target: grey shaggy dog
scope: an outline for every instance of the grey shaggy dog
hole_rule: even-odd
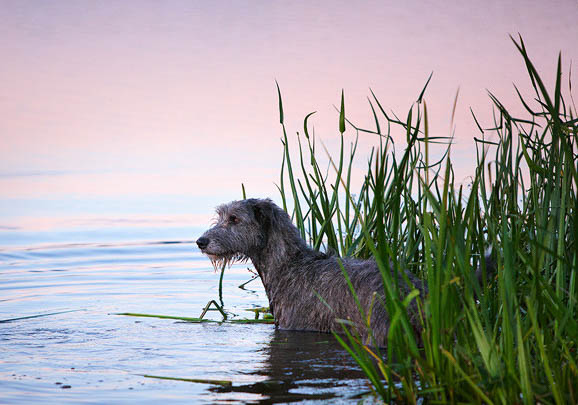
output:
[[[372,308],[371,325],[376,342],[382,346],[385,342],[390,322],[384,303],[382,277],[375,261],[349,258],[340,259],[311,249],[301,237],[298,230],[292,223],[288,214],[269,199],[246,199],[219,206],[217,210],[218,217],[213,227],[205,232],[196,242],[201,251],[208,256],[216,267],[238,261],[251,260],[263,283],[277,327],[288,330],[320,331],[324,332],[343,331],[337,319],[350,320],[364,337],[368,337],[368,332],[337,260],[341,260],[365,312]],[[415,287],[423,294],[427,291],[421,280],[406,271],[407,278],[414,286],[408,286],[401,275],[397,278],[402,298]],[[419,315],[415,301],[410,306],[410,322],[416,330],[420,329]]]

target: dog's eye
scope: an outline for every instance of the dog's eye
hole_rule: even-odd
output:
[[[228,220],[229,222],[230,223],[235,224],[239,222],[239,221],[238,217],[234,215],[230,215]]]

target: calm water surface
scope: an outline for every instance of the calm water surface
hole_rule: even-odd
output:
[[[276,331],[272,325],[196,324],[164,319],[130,317],[115,315],[120,312],[130,312],[197,317],[207,301],[218,298],[218,277],[207,258],[201,255],[192,242],[202,229],[192,227],[132,226],[122,223],[111,226],[36,231],[7,227],[0,231],[0,403],[158,403],[162,400],[189,403],[266,403],[303,401],[315,403],[357,403],[368,390],[367,383],[356,366],[330,335],[323,334]],[[225,273],[223,297],[226,309],[238,318],[251,317],[247,309],[269,305],[260,281],[250,282],[244,290],[237,287],[251,278],[246,265],[236,265]],[[144,378],[143,374],[171,377],[228,380],[234,384],[230,390],[216,385]],[[7,321],[11,319],[37,315],[47,316]],[[213,319],[219,319],[216,313],[209,313]]]

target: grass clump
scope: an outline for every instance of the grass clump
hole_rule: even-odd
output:
[[[474,115],[480,134],[474,138],[477,152],[477,167],[467,188],[456,183],[451,157],[451,139],[429,137],[424,89],[404,120],[386,112],[373,92],[370,102],[376,129],[362,129],[347,120],[342,93],[339,122],[340,148],[336,158],[318,152],[314,138],[307,125],[312,114],[305,116],[303,136],[297,136],[298,158],[291,155],[279,90],[279,102],[284,148],[279,188],[285,210],[291,213],[301,233],[316,249],[324,249],[342,256],[375,257],[384,278],[384,295],[392,324],[386,344],[387,354],[363,344],[347,326],[339,340],[365,371],[376,393],[386,401],[414,403],[421,399],[440,403],[576,403],[578,399],[578,323],[577,319],[578,275],[577,161],[578,123],[574,101],[569,105],[563,98],[561,57],[558,61],[554,90],[549,92],[531,61],[521,37],[513,42],[523,58],[536,98],[527,102],[516,89],[527,116],[516,118],[490,93],[495,110],[493,128],[484,130]],[[387,264],[391,263],[394,274],[407,269],[426,281],[429,291],[426,297],[400,296]],[[376,136],[377,144],[369,155],[365,177],[359,190],[352,190],[352,174],[359,136]],[[419,336],[409,325],[405,308],[415,298],[423,315]],[[431,162],[430,145],[435,142],[448,142],[447,150],[440,160]],[[393,130],[405,132],[406,144],[403,154],[394,154]],[[498,273],[486,278],[484,255],[490,246]],[[347,153],[345,142],[346,123],[356,134]],[[480,287],[473,274],[479,265],[485,273]],[[329,169],[322,169],[320,161],[329,156]]]

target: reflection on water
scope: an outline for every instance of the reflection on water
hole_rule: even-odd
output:
[[[18,230],[2,230],[0,249],[0,321],[18,318],[29,318],[0,323],[0,397],[3,403],[28,403],[39,400],[49,403],[157,403],[162,400],[191,403],[267,403],[300,401],[305,400],[356,403],[359,395],[368,390],[365,380],[351,360],[329,334],[276,331],[272,325],[212,324],[194,324],[154,318],[135,318],[113,315],[120,312],[135,312],[182,316],[198,316],[203,306],[218,295],[218,278],[209,261],[193,247],[190,229],[141,229],[119,229],[117,239],[109,229],[108,237],[85,230],[83,238],[61,231],[47,243],[38,243],[38,235],[17,234]],[[246,309],[268,305],[261,282],[253,281],[243,290],[236,287],[252,277],[245,266],[239,265],[226,271],[223,293],[226,309],[240,317],[252,317]],[[231,388],[202,384],[144,378],[143,374],[232,381]],[[149,239],[154,233],[159,239]]]
[[[269,343],[262,350],[267,355],[262,367],[253,374],[267,378],[256,383],[234,386],[230,388],[225,387],[211,388],[213,392],[259,393],[265,395],[264,402],[290,402],[306,400],[353,399],[360,397],[367,388],[363,378],[363,373],[357,368],[353,366],[351,359],[337,343],[331,335],[317,333],[275,330]]]

